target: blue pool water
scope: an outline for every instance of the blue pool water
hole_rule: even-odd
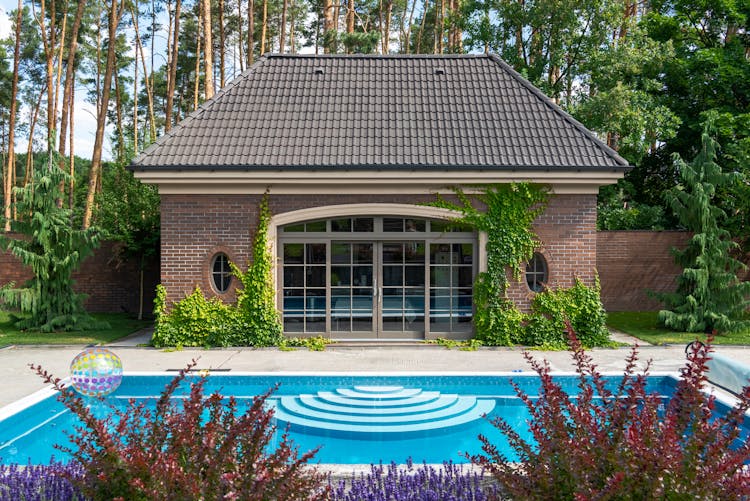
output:
[[[516,396],[510,384],[511,376],[531,397],[538,393],[539,379],[533,374],[478,376],[424,376],[234,375],[213,373],[208,378],[205,392],[233,395],[241,402],[240,408],[275,384],[280,386],[269,401],[275,411],[279,430],[289,426],[291,437],[303,452],[321,445],[314,462],[352,464],[396,461],[400,463],[411,457],[416,462],[440,463],[448,459],[458,463],[467,462],[462,453],[480,453],[479,433],[487,436],[498,445],[505,441],[486,417],[502,416],[525,436],[528,414],[524,405]],[[53,444],[68,444],[65,432],[71,430],[78,421],[52,395],[0,421],[0,461],[7,463],[47,463],[52,456],[65,460]],[[106,399],[109,404],[124,408],[130,399],[153,401],[175,374],[159,375],[126,375],[120,388]],[[668,397],[674,392],[676,380],[670,376],[650,376],[647,390]],[[569,394],[576,394],[578,381],[575,376],[555,376]],[[613,375],[611,381],[614,386],[620,378]],[[187,393],[187,385],[177,392]]]

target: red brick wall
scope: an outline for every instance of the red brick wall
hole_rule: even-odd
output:
[[[162,248],[161,252],[162,282],[167,289],[169,301],[181,299],[198,285],[209,295],[215,295],[208,272],[212,256],[218,251],[223,251],[235,262],[244,267],[250,257],[251,240],[257,220],[257,209],[261,196],[254,195],[162,195]],[[559,195],[551,198],[547,210],[535,223],[535,230],[544,244],[543,253],[549,262],[550,284],[556,286],[570,286],[577,276],[589,284],[593,284],[596,259],[596,197],[592,195]],[[321,206],[362,203],[397,203],[412,204],[435,201],[434,195],[271,195],[270,200],[271,213],[275,214]],[[523,309],[528,307],[530,293],[526,282],[512,284],[510,295]],[[232,289],[221,297],[228,301],[234,300],[234,292]]]
[[[602,289],[601,295],[605,308],[609,311],[641,311],[658,310],[663,306],[657,301],[649,297],[646,291],[665,292],[675,290],[676,278],[682,271],[675,263],[670,250],[673,247],[685,248],[689,236],[686,232],[670,231],[657,232],[649,231],[604,231],[597,234],[597,265]]]
[[[86,294],[85,306],[88,312],[130,312],[137,313],[139,298],[139,273],[137,263],[132,260],[122,262],[116,257],[115,242],[104,242],[94,253],[84,260],[79,269],[72,275],[75,282],[74,288],[77,292]],[[23,265],[9,252],[0,252],[0,285],[13,281],[20,286],[32,276],[31,271]],[[151,315],[156,285],[159,279],[158,257],[154,257],[144,270],[144,314]]]
[[[219,251],[226,253],[230,260],[244,269],[251,254],[251,240],[257,220],[261,196],[249,195],[161,195],[161,283],[166,287],[169,301],[176,301],[191,293],[197,284],[208,295],[214,295],[208,271],[212,257]],[[231,289],[221,297],[228,301],[234,300],[234,289],[237,280],[233,280]]]
[[[556,195],[550,197],[546,211],[538,217],[534,224],[534,229],[542,244],[540,251],[547,262],[549,275],[548,284],[552,288],[572,286],[577,277],[590,286],[594,283],[597,250],[596,229],[596,195]],[[520,282],[511,281],[509,295],[518,306],[527,310],[533,294],[527,286],[525,279]]]

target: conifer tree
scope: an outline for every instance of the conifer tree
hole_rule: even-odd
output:
[[[105,323],[95,321],[88,316],[82,306],[83,296],[74,292],[71,275],[99,243],[100,235],[94,227],[83,230],[75,228],[70,210],[56,203],[64,197],[61,188],[69,176],[55,165],[52,169],[37,169],[34,174],[34,181],[23,188],[16,188],[19,220],[11,222],[12,231],[21,235],[21,239],[0,234],[0,245],[18,258],[20,262],[31,269],[33,276],[22,288],[15,288],[13,283],[6,284],[0,290],[0,298],[9,306],[28,316],[17,321],[16,328],[31,329],[47,332],[61,330],[84,330],[94,328],[107,328]]]
[[[713,203],[717,188],[726,187],[736,180],[734,173],[725,173],[716,162],[718,143],[710,136],[713,128],[710,120],[705,126],[702,136],[702,148],[690,165],[675,154],[674,160],[682,182],[665,194],[666,200],[683,226],[694,234],[683,251],[674,250],[676,263],[683,268],[675,293],[657,295],[668,309],[659,312],[658,319],[661,324],[674,330],[692,332],[729,332],[747,327],[750,323],[741,319],[749,304],[750,282],[741,282],[737,276],[737,272],[747,267],[731,255],[737,244],[731,240],[730,233],[718,225],[727,215]]]

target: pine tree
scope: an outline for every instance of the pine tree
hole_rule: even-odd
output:
[[[81,230],[74,227],[71,211],[56,202],[64,197],[60,187],[67,181],[67,174],[55,166],[51,170],[37,169],[34,175],[34,181],[23,188],[16,188],[19,220],[11,223],[12,230],[23,236],[19,239],[0,234],[0,244],[32,270],[33,276],[22,288],[15,288],[12,282],[0,288],[0,298],[9,306],[28,316],[17,321],[16,328],[31,329],[47,332],[61,330],[83,330],[93,328],[107,328],[106,324],[95,321],[88,316],[82,306],[83,296],[74,292],[71,275],[98,244],[100,236],[96,228]]]
[[[666,200],[683,226],[694,234],[683,251],[674,250],[675,262],[683,268],[675,293],[658,295],[668,309],[660,311],[658,317],[661,324],[674,330],[692,332],[726,332],[746,328],[750,322],[741,319],[749,304],[750,282],[741,282],[737,276],[737,272],[747,267],[730,254],[739,246],[731,238],[729,232],[718,225],[726,217],[724,212],[713,203],[717,189],[732,184],[736,178],[733,173],[724,173],[716,162],[718,143],[711,137],[712,125],[710,121],[705,126],[702,136],[702,148],[691,164],[687,164],[675,153],[674,160],[682,182],[665,194]]]

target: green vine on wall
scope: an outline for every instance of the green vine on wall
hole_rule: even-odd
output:
[[[474,320],[477,338],[490,344],[512,344],[513,331],[519,329],[524,317],[506,295],[509,284],[508,269],[515,280],[520,280],[523,271],[522,263],[529,260],[540,243],[532,229],[532,223],[545,210],[548,197],[548,188],[526,182],[483,186],[482,192],[468,195],[460,187],[452,188],[459,203],[450,201],[438,195],[438,200],[431,205],[455,211],[463,214],[456,221],[471,226],[476,230],[486,234],[487,271],[478,274],[474,286],[474,298],[476,310]]]
[[[171,311],[167,312],[166,299],[166,290],[162,285],[158,285],[155,303],[156,328],[152,340],[155,346],[271,346],[280,344],[283,339],[281,319],[275,304],[273,277],[273,258],[268,243],[268,232],[271,216],[269,205],[269,194],[266,190],[259,207],[259,216],[253,243],[253,260],[244,274],[234,263],[230,263],[233,273],[241,282],[243,288],[237,289],[237,305],[227,305],[217,298],[206,299],[199,287],[189,296],[174,304]]]
[[[455,223],[471,225],[475,230],[486,233],[487,271],[478,274],[474,286],[476,340],[485,345],[506,345],[521,344],[561,349],[567,347],[566,321],[572,325],[581,343],[587,347],[608,345],[609,338],[605,323],[606,316],[600,299],[600,286],[597,278],[593,287],[587,287],[579,278],[571,288],[549,289],[535,295],[531,303],[531,313],[527,314],[520,311],[507,295],[510,279],[520,280],[523,275],[523,263],[529,260],[540,243],[532,228],[533,221],[547,209],[548,188],[527,183],[484,186],[481,193],[468,195],[460,188],[453,188],[458,204],[440,197],[431,205],[459,212],[462,216],[455,218]]]
[[[253,260],[244,274],[234,263],[230,263],[233,273],[241,282],[244,287],[237,292],[237,308],[244,325],[243,329],[251,338],[252,344],[256,346],[269,346],[279,344],[283,338],[283,329],[278,311],[275,304],[275,289],[273,281],[273,257],[268,244],[268,229],[270,224],[271,216],[269,205],[269,191],[266,190],[259,206],[259,218],[253,242]]]

